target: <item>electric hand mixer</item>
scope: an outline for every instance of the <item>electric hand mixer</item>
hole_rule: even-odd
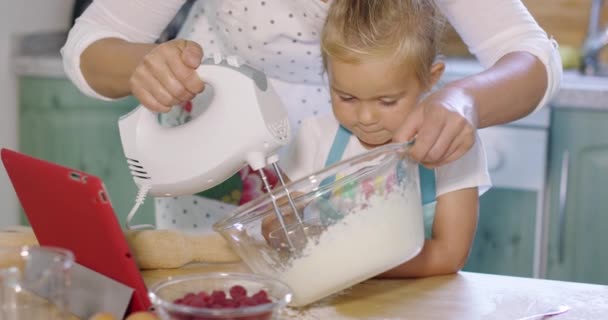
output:
[[[119,127],[122,144],[129,168],[140,191],[135,206],[127,218],[127,227],[138,206],[142,203],[147,194],[164,197],[193,194],[210,188],[224,181],[246,165],[259,172],[266,188],[270,192],[269,184],[262,168],[272,164],[284,188],[286,184],[276,163],[278,159],[276,152],[278,148],[288,143],[290,139],[290,129],[287,113],[278,96],[269,83],[264,73],[246,65],[240,65],[235,59],[224,61],[216,55],[215,59],[206,59],[196,71],[207,86],[211,86],[213,95],[202,113],[188,122],[176,127],[165,127],[160,124],[156,114],[141,106],[119,119]],[[284,229],[284,221],[276,203],[274,205],[277,217]],[[194,98],[193,105],[198,106],[204,102],[201,94]],[[293,210],[297,212],[292,200],[288,197]],[[300,223],[301,218],[295,213]]]

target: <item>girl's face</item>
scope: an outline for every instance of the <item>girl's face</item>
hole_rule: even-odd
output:
[[[423,95],[429,88],[424,86],[418,79],[413,70],[405,70],[401,67],[397,67],[388,59],[380,59],[368,60],[357,64],[349,63],[328,57],[327,62],[327,69],[329,78],[333,112],[339,122],[347,129],[357,136],[364,146],[370,148],[391,142],[394,133],[403,123],[406,117],[416,106]],[[431,86],[438,80],[442,73],[444,67],[442,63],[435,63],[431,69]]]

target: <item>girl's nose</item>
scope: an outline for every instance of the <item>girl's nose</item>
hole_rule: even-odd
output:
[[[359,106],[359,107],[357,111],[358,122],[362,123],[367,125],[375,123],[377,119],[376,114],[374,108],[371,104],[366,102],[362,102]]]

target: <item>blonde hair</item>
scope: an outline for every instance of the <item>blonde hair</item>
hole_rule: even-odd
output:
[[[332,0],[321,36],[321,47],[324,64],[327,68],[327,58],[331,57],[350,63],[361,63],[367,59],[390,56],[398,66],[405,66],[413,68],[416,75],[425,86],[430,82],[430,68],[438,55],[440,38],[444,23],[444,19],[437,9],[433,0]]]

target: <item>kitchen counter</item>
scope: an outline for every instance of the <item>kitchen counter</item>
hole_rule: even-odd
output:
[[[15,36],[12,40],[13,50],[12,49],[13,58],[12,69],[15,74],[19,76],[34,76],[56,78],[66,78],[60,54],[60,50],[67,38],[67,32],[57,31],[55,32],[27,34],[19,36]]]
[[[466,272],[461,272],[454,275],[407,280],[369,280],[328,298],[322,300],[302,309],[287,308],[280,319],[324,319],[341,320],[364,319],[413,319],[472,320],[476,319],[511,320],[544,311],[563,304],[569,305],[573,309],[553,318],[557,320],[578,319],[604,319],[608,317],[608,286],[492,275]],[[203,272],[233,271],[247,272],[247,268],[240,264],[229,265],[198,265],[171,270],[153,270],[143,271],[144,279],[149,286],[156,282],[169,276]]]
[[[283,312],[281,320],[299,319],[304,320],[314,319],[333,320],[378,319],[473,320],[477,319],[500,320],[513,320],[550,309],[556,306],[565,304],[571,307],[570,311],[554,318],[561,320],[575,319],[580,320],[606,319],[608,314],[608,286],[474,273],[461,272],[453,275],[403,280],[369,280],[301,309],[286,308]],[[242,262],[231,264],[192,264],[176,269],[142,270],[142,276],[148,287],[171,276],[213,272],[250,272]],[[34,245],[38,242],[29,227],[13,227],[4,232],[0,231],[0,245],[5,246]]]
[[[24,35],[14,39],[13,62],[13,71],[18,75],[58,78],[65,78],[61,59],[59,51],[65,42],[67,36],[66,32],[58,31],[56,32]],[[608,110],[608,77],[602,77],[584,76],[575,71],[565,71],[561,90],[551,102],[552,107],[584,108]],[[448,58],[446,71],[442,79],[443,83],[481,71],[481,67],[475,60],[467,59]]]
[[[572,70],[564,70],[561,88],[557,95],[551,100],[550,106],[554,108],[560,108],[564,107],[571,108],[580,108],[604,110],[608,110],[608,77],[602,77],[582,75],[578,71]],[[482,71],[482,67],[475,60],[467,59],[448,58],[446,61],[446,70],[442,80],[446,82],[450,81],[472,74]]]

